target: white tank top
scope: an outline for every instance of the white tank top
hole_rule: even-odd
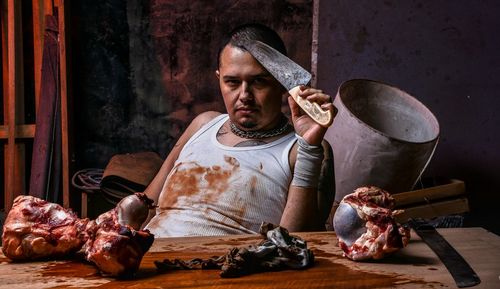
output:
[[[157,237],[209,235],[221,235],[251,233],[258,233],[261,222],[279,224],[287,201],[288,187],[292,177],[289,164],[289,152],[296,139],[294,132],[268,144],[246,147],[232,147],[221,144],[216,138],[217,132],[228,118],[226,113],[212,120],[195,133],[185,145],[166,180],[159,198],[159,202],[156,215],[146,227]]]

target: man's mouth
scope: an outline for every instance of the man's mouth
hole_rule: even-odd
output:
[[[248,114],[253,113],[258,110],[257,109],[252,107],[239,107],[241,108],[237,108],[236,111],[243,114]]]

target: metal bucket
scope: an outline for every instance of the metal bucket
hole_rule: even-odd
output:
[[[372,80],[354,79],[343,83],[339,88],[334,104],[338,110],[333,124],[327,132],[326,138],[331,144],[334,155],[336,190],[335,200],[340,201],[344,196],[360,186],[373,185],[384,189],[391,193],[408,191],[413,188],[432,157],[439,137],[439,125],[437,119],[423,104],[407,93],[393,86]]]

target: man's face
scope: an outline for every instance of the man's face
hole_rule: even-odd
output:
[[[220,65],[216,73],[218,77],[221,91],[228,114],[233,123],[246,130],[265,130],[273,128],[280,121],[282,97],[285,92],[283,87],[250,53],[228,44],[223,50],[220,57]]]

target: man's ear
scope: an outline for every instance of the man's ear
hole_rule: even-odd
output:
[[[218,79],[220,79],[220,74],[219,70],[216,70],[215,73]]]

